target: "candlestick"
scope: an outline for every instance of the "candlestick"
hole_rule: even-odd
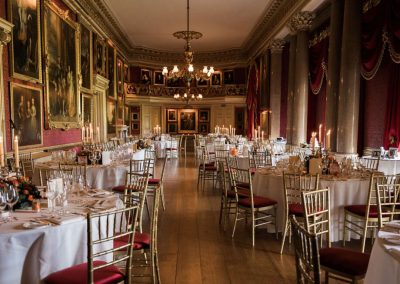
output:
[[[99,126],[96,127],[96,131],[97,133],[96,134],[97,138],[97,142],[100,143],[100,130]]]
[[[330,148],[330,140],[331,130],[330,128],[327,132],[326,137],[326,143],[325,147],[328,151]]]
[[[320,124],[319,127],[319,132],[318,139],[321,144],[322,140],[322,124]]]
[[[259,138],[258,137],[258,135],[257,137],[258,133],[256,129],[255,131],[255,139]]]
[[[14,141],[14,145],[13,143],[14,149],[14,153],[15,165],[16,169],[19,168],[19,149],[18,140],[18,136],[15,136]]]
[[[262,131],[261,134],[261,139],[263,143],[264,140],[264,131]]]

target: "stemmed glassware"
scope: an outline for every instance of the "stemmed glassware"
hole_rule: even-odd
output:
[[[17,189],[12,185],[6,185],[6,188],[4,193],[6,198],[6,202],[9,207],[9,210],[10,214],[9,218],[11,218],[11,213],[13,209],[13,206],[17,203],[19,199],[19,195]]]

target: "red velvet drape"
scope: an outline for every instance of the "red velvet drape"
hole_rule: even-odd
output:
[[[400,64],[391,64],[390,69],[387,104],[385,120],[384,142],[384,146],[387,150],[390,147],[397,147],[400,141],[399,139],[400,135],[400,79]]]
[[[247,106],[248,119],[247,120],[247,137],[252,140],[252,134],[258,114],[259,103],[258,99],[259,99],[258,89],[259,91],[258,84],[258,73],[257,69],[256,64],[252,64],[250,68],[248,79],[247,92],[246,100]]]
[[[363,13],[362,23],[363,25],[361,42],[362,48],[361,54],[362,56],[362,64],[361,73],[364,78],[368,80],[372,79],[378,70],[386,47],[389,51],[390,57],[395,64],[391,64],[389,83],[387,97],[388,99],[386,108],[383,144],[387,149],[390,146],[396,147],[399,143],[400,131],[400,85],[398,82],[400,79],[400,48],[400,0],[382,0],[377,6],[370,8],[367,12]]]
[[[307,128],[307,138],[311,137],[311,132],[318,131],[320,124],[325,125],[326,99],[326,80],[328,59],[329,37],[325,37],[324,39],[309,47],[309,82],[310,80],[309,88],[308,105]]]

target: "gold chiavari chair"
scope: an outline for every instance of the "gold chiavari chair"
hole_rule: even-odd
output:
[[[387,216],[385,217],[379,216],[378,208],[377,195],[377,189],[376,185],[377,181],[380,177],[379,175],[371,174],[369,186],[369,190],[367,199],[366,204],[361,204],[349,205],[344,207],[344,216],[343,239],[343,246],[345,246],[347,236],[347,232],[349,231],[361,237],[362,241],[361,252],[365,252],[365,244],[367,236],[368,231],[371,231],[371,238],[373,239],[376,231],[379,227],[379,222],[387,222],[391,219]]]
[[[281,248],[280,253],[282,254],[287,236],[290,230],[289,216],[294,215],[298,218],[303,218],[304,214],[302,205],[301,194],[303,191],[307,191],[314,190],[318,189],[319,179],[319,175],[304,175],[284,172],[283,175],[284,197],[285,201],[284,208],[284,217],[285,219],[283,229],[283,236],[281,244]],[[290,233],[289,235],[289,242],[290,240]]]
[[[275,228],[276,238],[278,233],[276,220],[277,216],[277,202],[269,198],[261,196],[257,196],[253,194],[251,173],[249,169],[232,168],[230,170],[232,177],[233,184],[235,192],[236,204],[235,222],[232,235],[232,239],[234,237],[237,221],[242,220],[246,220],[250,215],[252,224],[252,245],[255,246],[255,228],[263,225],[274,224]],[[248,197],[242,198],[239,193],[244,190],[248,190]]]
[[[304,192],[302,194],[304,217],[304,222],[305,230],[314,235],[320,241],[319,254],[320,267],[325,273],[325,283],[328,283],[329,279],[330,278],[347,282],[354,283],[365,277],[369,261],[369,255],[361,252],[330,246],[330,207],[329,188],[325,189],[322,189]],[[325,239],[325,245],[323,245],[323,239]]]
[[[369,158],[365,157],[360,159],[361,165],[365,167],[367,169],[377,171],[379,167],[380,157],[379,155],[378,157],[374,158]]]
[[[20,166],[23,176],[28,177],[32,179],[33,178],[34,170],[34,166],[32,158],[32,153],[23,153],[19,155]]]
[[[217,166],[216,162],[215,153],[210,153],[205,149],[207,148],[203,148],[201,156],[202,156],[200,166],[199,164],[198,171],[198,177],[197,190],[199,190],[201,184],[202,189],[205,190],[205,181],[207,180],[212,181],[213,188],[215,187],[215,183],[217,175]]]
[[[155,172],[155,165],[157,158],[156,152],[155,150],[147,149],[145,151],[145,159],[148,159],[149,161],[149,169],[148,171],[150,176],[154,176]]]
[[[160,178],[149,178],[148,185],[148,196],[154,195],[154,190],[159,187],[160,188],[161,200],[163,208],[164,211],[165,209],[165,202],[163,184],[165,172],[165,169],[168,158],[166,156],[164,159],[162,168]]]
[[[318,243],[316,234],[310,233],[299,224],[296,219],[294,215],[290,216],[291,229],[293,236],[294,247],[295,253],[295,258],[297,279],[297,283],[311,283],[320,284],[321,282],[319,255]]]
[[[178,158],[179,142],[180,138],[179,136],[177,137],[171,137],[168,141],[167,139],[167,144],[165,150],[165,155],[169,158]]]
[[[120,209],[87,214],[87,226],[88,230],[87,239],[87,247],[88,261],[56,272],[49,275],[42,281],[48,284],[75,283],[131,283],[132,271],[132,257],[136,226],[136,221],[138,217],[138,205]],[[118,247],[119,255],[116,259],[114,256],[116,250],[113,246],[110,250],[108,243],[112,242],[123,236],[127,241]],[[118,267],[123,266],[124,271]],[[134,222],[127,222],[131,220]]]
[[[255,151],[250,153],[250,168],[256,169],[261,168],[272,166],[272,158],[270,154],[266,151]]]
[[[388,175],[384,176],[378,176],[376,182],[376,188],[378,209],[379,229],[381,229],[386,222],[391,221],[399,216],[400,216],[400,175]]]

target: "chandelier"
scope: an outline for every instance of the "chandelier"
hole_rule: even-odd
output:
[[[210,66],[211,67],[204,66],[202,70],[195,70],[193,64],[193,59],[194,53],[191,49],[190,41],[192,40],[201,38],[203,36],[201,32],[193,31],[189,30],[189,0],[187,0],[187,31],[178,31],[172,34],[178,39],[184,39],[186,42],[184,54],[184,57],[186,65],[181,69],[178,68],[178,65],[174,65],[172,70],[168,71],[168,67],[164,66],[162,72],[166,79],[174,79],[183,78],[187,85],[190,91],[190,84],[193,78],[197,80],[204,79],[208,79],[214,72],[214,67]]]
[[[174,99],[184,101],[186,101],[187,105],[191,100],[201,100],[203,97],[201,93],[197,94],[192,93],[190,88],[187,88],[187,89],[183,95],[179,94],[180,93],[175,93],[174,95]]]

